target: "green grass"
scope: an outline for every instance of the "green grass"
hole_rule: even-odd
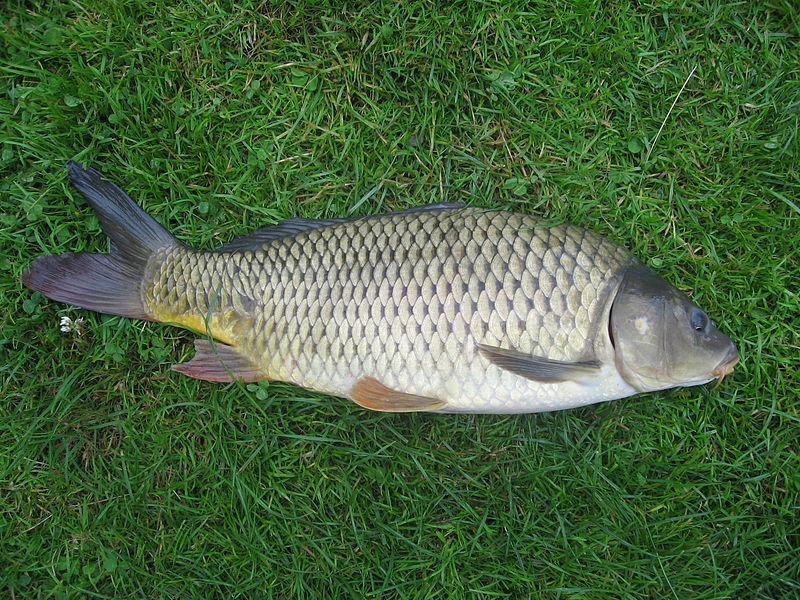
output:
[[[331,2],[144,2],[9,0],[0,11],[0,371],[0,595],[12,598],[312,598],[778,599],[800,597],[800,462],[798,458],[800,373],[800,174],[800,18],[793,2],[589,2],[571,3],[380,1],[362,8]],[[19,273],[36,254],[107,248],[94,215],[65,180],[68,159],[90,162],[112,176],[183,241],[205,249],[285,216],[343,216],[396,209],[442,200],[518,210],[581,224],[620,241],[696,299],[738,344],[743,362],[721,386],[668,391],[560,413],[520,416],[383,415],[285,384],[226,386],[182,378],[167,368],[191,355],[191,334],[164,326],[101,316],[49,301],[20,287]],[[59,317],[85,318],[83,335],[59,332]]]

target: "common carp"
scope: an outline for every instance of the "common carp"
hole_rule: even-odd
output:
[[[356,218],[312,219],[294,218],[255,231],[212,251],[199,251],[182,244],[99,171],[68,162],[68,177],[93,208],[110,242],[110,254],[72,253],[37,257],[23,275],[23,284],[55,300],[104,313],[183,325],[200,333],[194,358],[172,369],[194,378],[218,382],[280,380],[351,400],[368,409],[393,412],[420,411],[488,413],[521,413],[559,410],[667,388],[702,384],[729,374],[738,360],[735,344],[684,294],[659,277],[623,247],[591,231],[567,224],[549,225],[532,216],[449,203]]]

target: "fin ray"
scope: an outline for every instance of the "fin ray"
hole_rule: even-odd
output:
[[[196,339],[194,344],[196,353],[191,360],[172,366],[172,370],[196,379],[215,382],[230,382],[236,380],[240,380],[247,383],[268,379],[259,368],[252,363],[249,359],[241,355],[234,347],[218,342],[212,343],[206,339]]]
[[[141,299],[140,290],[147,262],[155,250],[180,243],[118,187],[93,168],[83,169],[78,163],[71,161],[67,165],[68,177],[93,208],[104,231],[111,241],[111,254],[71,253],[41,256],[35,259],[23,273],[22,282],[29,288],[55,300],[104,313],[153,320],[146,312]]]
[[[50,299],[103,313],[148,320],[154,320],[144,309],[139,292],[143,272],[114,254],[66,253],[57,255],[45,255],[37,257],[22,274],[22,281],[28,288],[41,293]]]
[[[377,411],[388,412],[408,412],[440,410],[446,406],[446,402],[435,398],[405,393],[391,389],[372,377],[363,377],[356,382],[351,390],[350,395],[353,401],[364,408]]]
[[[491,363],[500,368],[534,381],[545,383],[558,383],[567,381],[586,382],[600,369],[601,362],[594,360],[571,362],[559,361],[533,356],[516,351],[482,344],[476,344],[479,350]]]
[[[67,173],[72,184],[84,197],[93,209],[99,220],[104,232],[112,242],[112,252],[117,251],[140,258],[146,258],[156,249],[176,244],[177,240],[162,226],[149,215],[120,188],[116,184],[109,180],[99,171],[91,167],[83,168],[76,162],[70,160],[67,164]]]
[[[354,219],[341,218],[333,219],[320,219],[292,218],[273,225],[268,225],[236,238],[213,251],[216,252],[229,252],[255,250],[270,242],[280,238],[289,237],[312,230],[339,223],[343,223]]]
[[[375,215],[328,219],[294,218],[281,221],[274,225],[268,225],[236,238],[213,251],[217,252],[252,251],[260,248],[265,244],[280,238],[289,237],[332,225],[368,219],[382,216],[463,208],[463,203],[452,203],[433,204]]]

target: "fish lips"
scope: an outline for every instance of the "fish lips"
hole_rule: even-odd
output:
[[[708,377],[685,383],[683,385],[687,386],[702,385],[710,382],[716,379],[717,381],[712,389],[716,389],[720,385],[727,375],[733,372],[734,368],[739,362],[739,358],[736,346],[732,343],[725,356],[720,362],[715,369],[710,372]]]
[[[720,363],[711,374],[720,377],[725,376],[731,373],[740,360],[738,354],[736,346],[732,344],[726,355]]]
[[[736,346],[732,343],[725,356],[716,368],[711,373],[712,376],[718,380],[715,387],[721,383],[727,375],[733,372],[734,368],[739,362],[739,358]]]

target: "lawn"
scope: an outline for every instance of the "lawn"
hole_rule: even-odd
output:
[[[800,298],[800,14],[794,2],[391,2],[76,1],[8,0],[0,12],[0,595],[11,598],[231,598],[786,599],[800,597]],[[289,216],[327,217],[374,213],[444,200],[511,209],[583,225],[622,243],[697,301],[738,345],[742,362],[722,385],[672,390],[564,412],[523,416],[379,414],[287,384],[212,384],[183,377],[168,368],[192,355],[192,333],[164,325],[107,317],[50,301],[20,286],[21,270],[38,254],[108,248],[95,216],[65,178],[69,159],[94,164],[116,180],[184,242],[206,249]],[[58,329],[64,316],[82,320],[80,332]]]

